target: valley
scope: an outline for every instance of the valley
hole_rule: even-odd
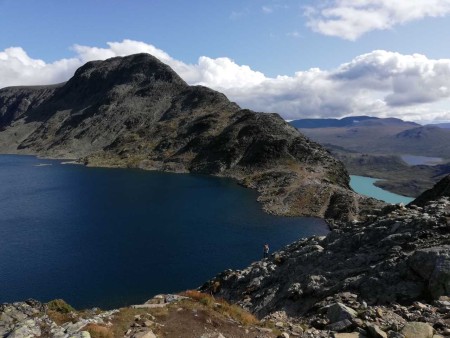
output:
[[[344,163],[350,174],[377,178],[382,180],[376,182],[376,186],[404,196],[416,197],[425,190],[430,188],[438,181],[450,172],[450,130],[433,125],[423,126],[413,123],[391,118],[384,119],[365,116],[345,118],[340,120],[316,120],[312,119],[292,121],[290,123],[298,128],[303,133],[326,148],[338,159]],[[425,158],[430,158],[436,162],[436,158],[441,159],[440,163],[420,164],[409,164],[404,160],[404,156],[421,156]]]

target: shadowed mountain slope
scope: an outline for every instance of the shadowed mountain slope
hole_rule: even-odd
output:
[[[410,204],[421,206],[425,205],[428,201],[433,200],[440,199],[438,198],[445,197],[450,198],[450,175],[448,175],[442,179],[432,188],[424,192],[418,197],[413,201]]]

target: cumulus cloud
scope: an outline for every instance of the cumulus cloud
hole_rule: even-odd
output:
[[[187,82],[194,85],[204,85],[223,92],[231,99],[243,107],[266,112],[276,112],[288,119],[295,119],[307,117],[337,117],[366,114],[380,117],[393,116],[415,121],[450,120],[450,111],[445,107],[450,107],[450,59],[433,60],[419,54],[407,55],[381,50],[358,56],[349,62],[331,70],[323,70],[316,68],[297,72],[292,76],[279,76],[271,78],[245,65],[240,65],[226,57],[218,58],[200,57],[196,64],[187,64],[172,57],[164,51],[143,42],[126,40],[110,43],[104,48],[75,45],[72,49],[75,54],[73,58],[59,60],[51,63],[32,58],[20,47],[7,48],[0,53],[0,87],[15,85],[31,85],[57,83],[67,80],[79,66],[88,61],[143,52],[150,53],[169,65]]]
[[[19,47],[12,47],[0,52],[0,88],[7,86],[22,85],[33,85],[55,83],[61,82],[66,80],[73,74],[74,70],[82,64],[80,60],[75,58],[71,59],[63,59],[50,63],[46,63],[42,60],[30,58],[25,51]]]
[[[364,34],[373,30],[386,30],[400,24],[404,24],[411,21],[422,19],[426,17],[442,17],[450,14],[450,0],[416,0],[412,1],[374,0],[335,0],[331,1],[318,1],[314,7],[307,7],[305,13],[308,18],[307,24],[312,30],[325,35],[339,37],[349,40],[355,40]]]
[[[379,50],[357,57],[333,70],[321,70],[316,68],[296,73],[293,77],[283,76],[269,78],[245,91],[230,88],[224,91],[238,102],[257,110],[278,112],[287,119],[294,119],[302,117],[337,117],[366,114],[382,117],[395,116],[416,121],[450,120],[450,112],[441,102],[450,103],[450,59],[432,60],[420,54],[407,55]]]

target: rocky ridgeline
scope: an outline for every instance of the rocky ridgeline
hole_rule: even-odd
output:
[[[57,324],[47,313],[49,309],[47,305],[34,300],[0,305],[0,337],[19,338],[31,337],[80,338],[90,338],[89,332],[83,330],[88,324],[104,325],[111,321],[112,317],[117,310],[102,312],[95,309],[86,311],[83,318],[75,316],[75,313],[68,311],[68,314],[71,318],[61,325]]]
[[[226,98],[223,94],[202,86],[189,86],[168,66],[149,54],[138,54],[90,62],[79,68],[68,82],[53,86],[0,88],[0,152],[29,154],[66,159],[77,159],[88,166],[127,167],[188,173],[200,173],[234,178],[245,186],[258,190],[259,199],[266,211],[276,214],[297,216],[301,215],[316,216],[338,220],[347,220],[361,217],[365,210],[380,206],[381,202],[363,197],[353,192],[349,186],[349,176],[342,163],[335,159],[321,146],[305,137],[276,114],[258,113],[240,107]]]
[[[369,216],[369,220],[362,223],[348,223],[334,230],[325,237],[313,237],[300,240],[243,270],[227,270],[205,284],[201,289],[215,295],[237,303],[261,317],[269,317],[276,313],[282,313],[290,320],[314,328],[311,337],[329,337],[332,332],[357,332],[352,335],[336,337],[358,337],[364,335],[370,337],[428,337],[428,335],[406,335],[411,325],[422,326],[428,330],[450,335],[450,305],[448,297],[450,292],[450,202],[448,197],[440,197],[437,201],[426,202],[423,207],[394,205],[384,208],[379,215]],[[346,311],[351,315],[333,315],[335,309]],[[427,322],[429,327],[412,322]],[[384,331],[377,335],[376,330]]]

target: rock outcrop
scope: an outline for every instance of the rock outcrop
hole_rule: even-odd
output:
[[[275,253],[268,259],[260,261],[241,271],[225,271],[203,286],[203,290],[212,292],[218,296],[241,304],[261,317],[275,311],[282,310],[293,316],[305,314],[317,303],[338,292],[353,292],[370,304],[384,304],[394,302],[405,303],[420,299],[431,300],[450,294],[450,200],[443,198],[436,202],[431,202],[423,208],[414,206],[408,208],[397,206],[390,212],[371,221],[343,226],[333,231],[325,237],[314,237],[300,240]]]
[[[144,304],[107,311],[103,311],[97,308],[79,311],[72,309],[65,308],[56,309],[51,306],[54,301],[46,304],[33,300],[0,305],[0,337],[23,338],[41,337],[64,338],[94,338],[98,337],[113,338],[117,337],[132,338],[153,338],[172,337],[195,338],[243,338],[247,337],[268,338],[277,338],[270,328],[263,328],[257,319],[243,310],[225,303],[218,303],[212,302],[207,305],[202,300],[213,301],[211,297],[198,299],[176,295],[158,295]]]
[[[119,310],[101,312],[95,309],[86,311],[84,315],[85,318],[79,317],[75,317],[75,313],[71,311],[65,311],[64,313],[67,317],[67,321],[58,325],[58,321],[62,318],[61,312],[56,319],[49,315],[49,309],[47,305],[34,300],[29,300],[25,302],[18,302],[10,304],[4,304],[0,305],[0,337],[7,337],[19,338],[30,337],[51,337],[64,338],[68,337],[79,338],[91,338],[90,333],[83,329],[90,324],[104,325],[109,322],[114,314]]]
[[[243,109],[220,93],[201,86],[189,86],[169,67],[148,54],[138,54],[130,56],[90,62],[80,68],[68,82],[53,86],[5,88],[0,91],[0,152],[35,154],[48,157],[78,159],[86,165],[128,167],[177,172],[194,172],[235,178],[244,185],[258,190],[264,209],[269,212],[284,215],[312,215],[338,220],[356,219],[372,207],[379,207],[382,203],[355,194],[349,187],[349,177],[343,165],[320,146],[306,138],[276,114],[258,113]]]
[[[420,196],[410,203],[412,205],[422,206],[429,201],[437,199],[441,197],[450,197],[450,175],[448,175],[442,179],[432,188],[422,193]]]
[[[203,285],[201,290],[237,303],[259,316],[269,318],[275,313],[285,313],[288,317],[305,322],[317,329],[317,337],[329,337],[332,332],[351,332],[359,327],[359,332],[352,333],[380,337],[384,335],[372,324],[382,325],[382,330],[393,331],[389,337],[400,337],[411,336],[411,332],[425,332],[432,337],[433,328],[450,335],[450,323],[447,319],[450,314],[450,199],[441,193],[436,201],[427,200],[427,196],[438,196],[427,192],[420,198],[423,207],[412,204],[406,207],[399,205],[385,207],[379,215],[360,223],[353,222],[334,230],[325,237],[314,237],[302,239],[243,270],[227,270]],[[444,191],[448,182],[444,179],[434,187],[434,191]],[[406,323],[415,321],[429,323],[427,325]],[[366,323],[377,319],[373,324]]]

